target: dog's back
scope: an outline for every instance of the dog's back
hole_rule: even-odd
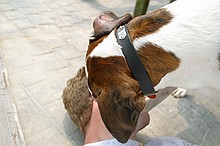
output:
[[[220,0],[179,0],[164,7],[168,11],[173,15],[171,22],[164,26],[157,32],[151,34],[138,39],[138,43],[143,42],[150,42],[159,46],[163,48],[166,52],[171,52],[180,59],[180,65],[177,70],[167,74],[156,87],[158,89],[162,87],[169,86],[174,86],[188,88],[196,88],[200,87],[209,86],[216,89],[220,91]],[[134,44],[137,42],[134,40]]]

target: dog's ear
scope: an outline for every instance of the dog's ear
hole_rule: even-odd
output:
[[[119,141],[123,143],[127,141],[134,130],[135,130],[138,118],[140,113],[145,106],[145,102],[144,97],[141,91],[140,92],[140,87],[138,81],[134,79],[132,75],[128,66],[123,57],[119,57],[99,58],[88,57],[87,61],[88,81],[89,87],[97,101],[99,106],[101,116],[104,123],[106,127],[113,136]]]
[[[120,84],[116,86],[111,85],[111,86],[106,87],[97,98],[97,100],[99,107],[102,119],[106,127],[113,136],[114,137],[119,141],[123,143],[127,142],[131,135],[134,131],[136,127],[138,119],[140,113],[144,107],[145,103],[143,95],[141,92],[138,93],[134,91],[134,90],[130,88],[129,83],[124,83],[124,85]]]
[[[101,13],[98,17],[97,16],[93,22],[94,35],[95,37],[99,36],[103,36],[104,34],[108,34],[114,29],[120,26],[121,25],[122,25],[129,22],[132,18],[131,14],[127,13],[121,17],[119,18],[112,12],[110,11],[109,11]]]

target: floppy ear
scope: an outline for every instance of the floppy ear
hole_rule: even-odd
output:
[[[93,22],[93,27],[95,35],[95,37],[100,36],[104,34],[108,34],[114,29],[120,26],[121,25],[122,25],[129,22],[132,18],[131,14],[127,13],[121,17],[119,18],[112,12],[110,11],[109,11],[101,13],[98,17],[97,16]]]
[[[137,93],[128,85],[133,83],[123,83],[116,86],[113,85],[105,87],[97,98],[97,100],[99,107],[102,119],[106,127],[109,131],[118,141],[123,143],[127,142],[130,137],[130,136],[134,131],[136,127],[139,115],[143,108],[144,108],[145,102],[143,95],[141,92]]]

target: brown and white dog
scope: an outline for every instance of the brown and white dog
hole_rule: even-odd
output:
[[[122,53],[121,48],[116,39],[115,32],[115,28],[127,22],[128,31],[132,42],[156,90],[169,86],[180,87],[188,89],[198,88],[208,86],[220,91],[220,0],[178,0],[156,11],[130,20],[130,16],[126,15],[120,18],[111,13],[105,13],[96,18],[94,22],[94,38],[90,40],[86,57],[86,65],[89,87],[94,97],[96,98],[99,105],[102,118],[106,126],[113,136],[121,142],[126,142],[135,128],[140,111],[144,108],[145,102],[139,85],[132,75],[130,70]]]

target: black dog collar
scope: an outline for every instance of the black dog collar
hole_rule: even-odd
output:
[[[154,98],[156,97],[156,93],[154,89],[153,85],[146,70],[145,70],[144,66],[141,62],[137,53],[132,43],[128,34],[127,26],[126,24],[124,25],[119,27],[116,31],[116,37],[117,41],[122,47],[122,51],[124,55],[130,69],[133,75],[138,82],[139,82],[142,93],[147,96],[150,98]]]

